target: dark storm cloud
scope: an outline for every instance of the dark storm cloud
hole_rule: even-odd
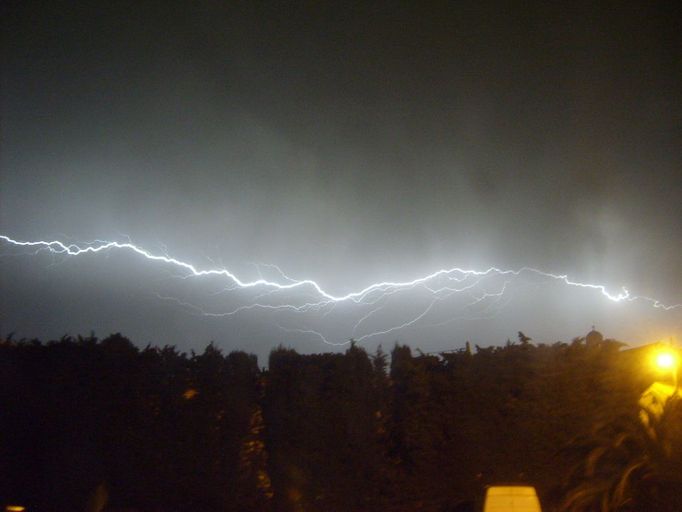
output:
[[[682,159],[679,42],[672,11],[657,3],[555,6],[539,2],[515,6],[446,4],[429,7],[390,3],[355,6],[326,3],[271,4],[203,2],[195,3],[116,3],[88,6],[57,2],[49,6],[7,2],[3,12],[1,231],[26,239],[64,234],[79,239],[114,238],[124,233],[147,247],[166,244],[173,253],[200,262],[209,256],[237,266],[252,261],[276,263],[296,276],[314,278],[344,292],[379,279],[412,277],[446,265],[518,267],[527,264],[618,287],[622,284],[673,303],[680,300],[682,208],[679,198]],[[6,302],[10,327],[28,324],[13,301]],[[4,270],[3,282],[14,291],[24,286],[14,271]],[[59,285],[77,297],[76,286],[63,279]],[[587,320],[576,316],[573,330],[580,332]],[[42,321],[63,327],[45,312]],[[534,323],[530,315],[517,321],[524,325]]]

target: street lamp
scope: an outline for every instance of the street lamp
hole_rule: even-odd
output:
[[[662,352],[657,355],[656,362],[659,367],[665,369],[672,369],[675,365],[675,360],[674,355],[668,352]]]
[[[656,379],[640,396],[639,403],[641,409],[640,416],[644,424],[649,428],[651,423],[651,418],[660,418],[664,411],[666,403],[673,398],[679,398],[680,393],[679,391],[678,372],[680,360],[680,351],[671,345],[660,343],[651,348],[653,349],[649,354],[649,363],[654,370],[662,374],[669,374],[672,378],[672,385],[668,384],[670,378],[666,377],[660,380]]]
[[[657,369],[661,371],[668,372],[672,375],[674,389],[675,395],[678,391],[678,378],[679,354],[673,348],[665,347],[656,351],[654,355],[654,363]]]

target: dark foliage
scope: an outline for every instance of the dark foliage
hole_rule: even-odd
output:
[[[36,342],[5,343],[0,346],[2,409],[2,501],[23,503],[31,510],[82,510],[89,497],[101,483],[108,489],[110,508],[133,508],[141,510],[246,510],[236,499],[241,480],[239,459],[242,441],[248,437],[251,418],[257,408],[259,371],[255,357],[242,353],[223,355],[211,345],[200,355],[181,354],[171,347],[138,349],[122,336],[115,334],[101,341],[94,338],[64,339],[43,345]]]
[[[20,502],[33,511],[74,510],[203,511],[388,511],[473,509],[487,485],[501,482],[534,484],[548,510],[563,503],[566,510],[597,510],[605,498],[629,511],[647,501],[647,510],[669,510],[660,498],[681,482],[680,433],[665,416],[645,430],[638,415],[637,400],[646,382],[611,339],[590,345],[577,338],[572,344],[535,345],[521,332],[518,342],[499,347],[467,349],[435,355],[413,353],[408,346],[395,346],[389,357],[380,350],[373,356],[354,344],[345,353],[304,355],[282,347],[271,352],[268,370],[259,370],[255,357],[239,351],[225,355],[211,343],[202,354],[180,354],[172,347],[139,349],[119,333],[98,341],[95,336],[47,342],[6,340],[0,344],[0,503]],[[666,415],[679,420],[679,406]]]

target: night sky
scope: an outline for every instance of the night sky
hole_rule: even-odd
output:
[[[2,2],[0,233],[15,240],[130,241],[152,253],[168,255],[203,269],[226,267],[246,281],[263,277],[290,283],[270,263],[294,279],[311,279],[333,295],[343,295],[382,281],[410,281],[445,267],[518,269],[527,266],[594,284],[675,305],[682,302],[682,30],[672,2],[503,3],[303,2],[53,2]],[[487,277],[469,289],[433,301],[440,282],[386,291],[391,294],[300,311],[251,308],[229,316],[216,316],[250,304],[299,304],[320,300],[309,287],[282,294],[266,287],[239,291],[227,278],[189,277],[180,267],[152,262],[125,249],[71,257],[0,242],[0,333],[22,337],[121,332],[137,342],[201,349],[212,339],[223,349],[245,349],[261,355],[281,343],[305,352],[340,349],[322,341],[338,343],[387,330],[360,340],[369,349],[399,341],[427,351],[461,347],[467,339],[480,345],[501,344],[521,330],[537,341],[568,341],[595,326],[607,336],[636,344],[682,334],[682,307],[666,310],[644,300],[613,302],[595,289],[576,287],[535,274]]]

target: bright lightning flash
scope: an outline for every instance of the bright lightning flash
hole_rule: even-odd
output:
[[[561,283],[567,286],[593,290],[612,302],[644,302],[653,307],[668,311],[682,307],[682,304],[667,305],[650,297],[634,295],[624,288],[616,293],[611,292],[603,285],[572,280],[567,275],[550,273],[531,267],[509,270],[492,267],[485,270],[473,270],[456,267],[438,270],[430,274],[407,281],[386,281],[371,284],[361,289],[342,295],[333,294],[311,279],[296,279],[287,275],[277,266],[264,264],[256,265],[260,278],[253,280],[244,280],[226,268],[220,267],[202,269],[191,263],[179,260],[166,254],[153,253],[128,241],[124,242],[97,240],[91,243],[77,244],[58,241],[22,241],[0,234],[0,240],[12,246],[34,249],[33,253],[44,251],[66,257],[71,257],[115,251],[125,251],[162,265],[181,271],[180,278],[209,277],[226,280],[226,285],[220,293],[233,293],[251,291],[254,295],[237,307],[221,312],[207,311],[200,307],[173,297],[158,296],[204,315],[228,317],[254,310],[275,312],[308,313],[324,317],[329,315],[339,306],[344,305],[354,310],[357,320],[350,331],[357,342],[401,330],[424,321],[438,305],[456,296],[469,297],[465,307],[480,307],[487,309],[499,306],[512,280],[523,274]],[[371,320],[377,322],[391,300],[410,291],[422,300],[417,313],[399,325],[386,325],[362,333],[360,328]],[[342,345],[349,342],[331,342],[322,333],[310,328],[290,328],[277,325],[284,331],[312,335],[331,345]],[[262,277],[261,268],[273,269],[278,276],[277,280]],[[430,325],[442,325],[449,320]]]

